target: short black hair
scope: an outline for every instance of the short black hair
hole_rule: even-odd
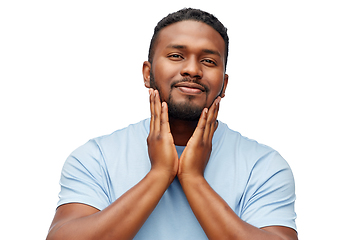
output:
[[[185,8],[170,14],[164,18],[160,21],[158,23],[154,30],[154,33],[151,40],[150,45],[148,56],[148,60],[151,64],[153,59],[154,53],[154,49],[156,41],[160,31],[165,27],[170,25],[181,21],[190,20],[202,22],[210,26],[216,30],[220,34],[223,39],[225,43],[225,70],[226,68],[228,55],[229,43],[229,38],[227,34],[227,28],[213,15],[207,12],[197,9],[189,8]]]

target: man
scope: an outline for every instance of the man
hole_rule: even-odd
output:
[[[224,96],[228,81],[228,76],[225,72],[228,50],[228,39],[225,27],[213,16],[203,11],[191,9],[183,9],[168,16],[159,22],[150,45],[149,58],[143,65],[144,84],[149,90],[151,118],[108,135],[90,141],[72,153],[67,160],[62,171],[60,198],[55,216],[48,235],[48,239],[249,239],[297,239],[294,206],[295,197],[293,176],[289,167],[283,158],[274,150],[243,137],[238,133],[231,130],[223,123],[217,121],[220,101]]]

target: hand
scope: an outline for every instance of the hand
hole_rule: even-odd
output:
[[[148,152],[151,163],[151,170],[159,170],[159,171],[169,175],[171,182],[175,177],[178,170],[178,157],[173,138],[170,129],[169,121],[168,116],[168,110],[166,102],[161,103],[159,94],[157,90],[149,89],[150,99],[150,108],[151,112],[150,129],[149,135],[147,139],[148,148]]]
[[[192,136],[189,140],[186,147],[183,152],[180,158],[179,165],[178,175],[180,182],[184,177],[193,176],[203,176],[205,168],[209,160],[212,148],[212,139],[217,126],[217,121],[216,121],[219,109],[219,104],[221,99],[219,96],[213,103],[209,110],[206,107],[203,111],[201,115],[197,126]]]

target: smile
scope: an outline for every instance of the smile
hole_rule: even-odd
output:
[[[196,83],[186,82],[183,82],[176,84],[174,87],[178,89],[180,91],[186,94],[193,94],[195,95],[200,94],[206,91],[205,87],[202,86]]]

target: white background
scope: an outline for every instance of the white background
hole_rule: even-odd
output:
[[[148,117],[149,112],[147,91],[144,86],[141,71],[143,61],[147,59],[147,52],[153,29],[158,21],[169,13],[184,7],[200,8],[216,15],[229,30],[230,50],[228,67],[229,83],[226,95],[222,102],[219,119],[244,135],[274,148],[288,161],[295,175],[297,200],[296,205],[299,239],[357,239],[359,220],[359,160],[360,46],[360,12],[359,1],[340,0],[270,1],[141,1],[29,1],[3,0],[0,5],[0,106],[1,214],[1,235],[9,239],[45,239],[47,232],[55,211],[59,187],[58,183],[62,166],[66,158],[73,150],[92,138],[107,134]]]

